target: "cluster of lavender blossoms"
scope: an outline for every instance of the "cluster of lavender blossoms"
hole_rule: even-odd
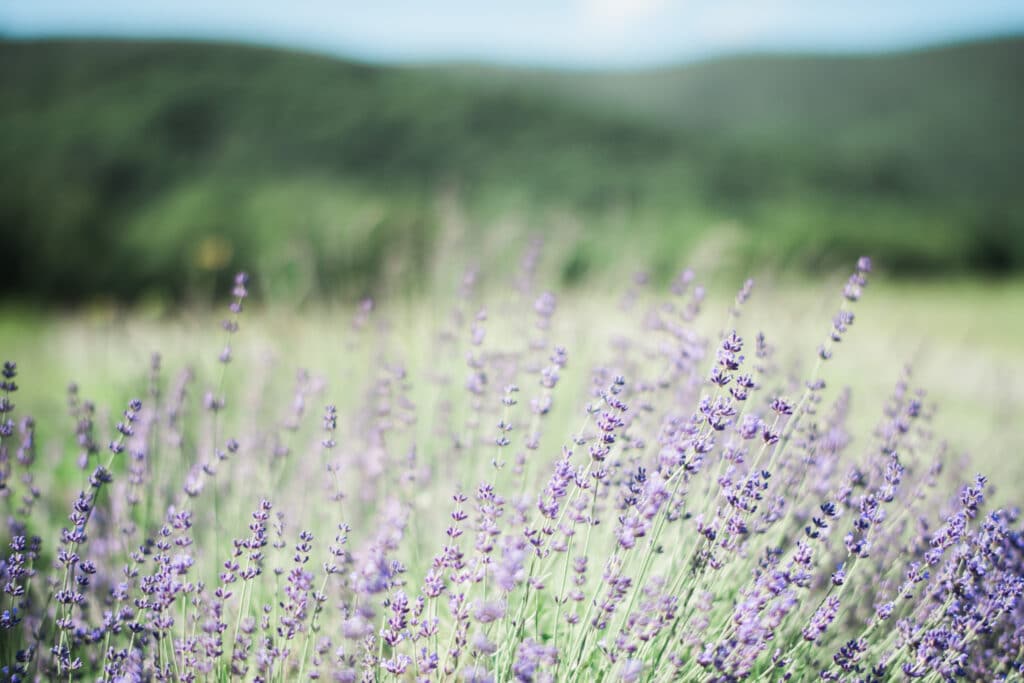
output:
[[[273,371],[297,359],[248,360],[242,313],[249,278],[237,276],[221,348],[206,351],[216,370],[208,376],[190,367],[167,378],[162,357],[154,353],[145,384],[116,421],[71,385],[66,424],[46,425],[47,445],[37,444],[36,422],[16,406],[18,367],[4,362],[0,387],[0,496],[5,512],[0,557],[0,681],[61,680],[140,681],[677,681],[1002,681],[1024,676],[1024,526],[1017,508],[989,508],[993,485],[981,475],[963,481],[932,421],[936,409],[906,369],[879,407],[876,429],[858,434],[851,420],[850,390],[828,387],[829,361],[847,338],[872,267],[863,257],[837,297],[841,303],[823,340],[783,359],[765,334],[744,325],[754,281],[745,281],[724,316],[704,324],[705,291],[687,269],[662,297],[639,275],[623,297],[608,348],[595,348],[604,316],[590,320],[594,339],[559,345],[561,300],[535,284],[540,242],[525,257],[511,297],[487,313],[474,271],[465,276],[449,315],[415,357],[404,357],[384,307],[363,301],[339,348],[348,369],[338,378],[290,367],[288,391]]]

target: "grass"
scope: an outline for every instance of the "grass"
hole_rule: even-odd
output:
[[[1024,323],[1008,313],[1024,303],[1024,282],[959,279],[937,282],[911,282],[881,278],[861,306],[856,350],[838,357],[832,369],[836,385],[853,385],[873,397],[885,391],[906,363],[913,363],[920,384],[935,393],[974,437],[956,445],[967,450],[974,438],[1007,439],[998,449],[971,449],[976,457],[992,457],[993,464],[1014,465],[1008,454],[1017,446],[1012,431],[1005,430],[1009,417],[1024,406],[1024,396],[1015,384],[999,378],[1024,376],[1024,360],[1016,340],[1024,336]],[[197,350],[218,348],[217,315],[204,309],[181,309],[175,312],[108,305],[62,315],[9,306],[0,318],[0,344],[7,356],[18,358],[22,374],[37,377],[44,386],[62,386],[74,380],[101,405],[115,406],[126,401],[143,382],[150,353],[160,350],[170,368],[199,363],[208,377],[216,369],[215,357],[197,354]],[[303,360],[289,366],[315,368],[326,377],[344,377],[371,359],[336,354],[353,311],[347,305],[318,302],[299,309],[284,306],[258,307],[245,320],[255,345],[243,350],[245,363],[258,364],[287,354]],[[774,338],[811,340],[831,314],[832,292],[814,281],[784,279],[773,283],[770,274],[758,279],[758,298],[773,301],[772,307],[751,307],[747,314],[749,326]],[[610,286],[567,294],[561,299],[564,311],[557,322],[560,339],[568,346],[597,354],[607,347],[616,329],[627,324],[616,311],[604,311],[605,301],[622,294]],[[447,314],[445,295],[386,300],[386,317],[399,331],[396,350],[416,373],[428,371],[434,349],[421,343]],[[21,396],[26,411],[50,422],[59,422],[66,409],[62,396]],[[726,310],[728,278],[718,275],[710,295],[709,314]],[[596,339],[590,321],[600,316],[613,316]],[[813,351],[810,340],[803,350]]]

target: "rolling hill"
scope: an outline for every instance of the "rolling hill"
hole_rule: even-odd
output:
[[[437,275],[439,265],[478,261],[486,272],[516,267],[508,252],[535,232],[548,233],[550,274],[570,282],[639,266],[666,280],[698,246],[719,238],[737,268],[768,262],[805,271],[822,270],[867,251],[895,273],[941,275],[953,272],[1004,273],[1024,269],[1024,138],[1019,131],[1024,115],[1024,38],[1009,38],[878,56],[743,56],[650,71],[596,72],[536,71],[466,65],[378,66],[273,49],[197,43],[90,41],[0,41],[0,233],[4,234],[6,293],[49,301],[82,301],[98,295],[132,299],[151,291],[181,298],[214,274],[242,265],[279,281],[304,281],[318,292],[359,292],[387,281],[414,288]]]

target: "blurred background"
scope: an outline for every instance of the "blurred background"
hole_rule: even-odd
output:
[[[19,364],[19,409],[37,416],[42,430],[69,435],[65,387],[71,380],[103,410],[113,410],[146,387],[151,352],[161,352],[168,369],[195,368],[203,388],[217,386],[222,317],[236,270],[253,274],[238,356],[239,378],[283,377],[268,393],[287,402],[295,369],[308,368],[348,389],[384,361],[405,364],[425,406],[438,400],[431,377],[442,370],[462,378],[464,357],[438,358],[436,336],[466,335],[473,311],[491,306],[489,354],[514,351],[541,291],[557,292],[554,339],[568,346],[575,368],[571,384],[584,397],[590,373],[673,297],[671,285],[688,266],[707,290],[700,332],[714,339],[744,278],[758,279],[739,332],[765,332],[795,388],[813,362],[853,263],[863,253],[874,257],[875,269],[852,334],[829,367],[829,389],[852,385],[858,423],[868,431],[906,363],[914,364],[914,383],[938,401],[953,453],[975,454],[978,468],[1018,482],[1024,475],[1024,434],[1015,421],[1024,408],[1024,134],[1024,3],[995,0],[882,2],[597,0],[477,2],[466,0],[343,2],[0,0],[0,353]],[[373,327],[375,359],[350,354],[353,325]]]
[[[1024,268],[1024,86],[1024,5],[1018,2],[682,2],[631,0],[376,2],[155,2],[38,0],[0,3],[0,224],[4,256],[2,298],[11,303],[67,308],[111,303],[166,311],[210,300],[240,267],[256,272],[255,295],[292,304],[386,292],[409,295],[452,284],[470,264],[492,283],[511,277],[531,239],[545,235],[542,278],[555,287],[576,288],[645,271],[655,285],[666,285],[687,263],[731,278],[766,271],[797,279],[828,273],[867,252],[893,278],[912,281],[1014,281]]]

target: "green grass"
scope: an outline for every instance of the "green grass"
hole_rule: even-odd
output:
[[[970,452],[976,467],[1009,482],[1024,476],[1024,463],[1014,456],[1024,445],[1024,436],[1014,426],[1013,417],[1024,412],[1024,390],[1010,378],[1024,377],[1024,359],[1018,339],[1024,338],[1024,321],[1008,312],[1024,307],[1024,282],[960,280],[922,284],[878,278],[858,307],[856,324],[829,367],[829,395],[841,386],[854,387],[855,427],[867,434],[878,417],[875,405],[889,391],[906,363],[913,366],[915,380],[941,408],[940,418],[958,426],[949,436],[953,451]],[[43,432],[69,433],[72,426],[60,389],[75,381],[84,396],[109,412],[144,390],[150,353],[159,351],[171,372],[188,365],[198,369],[201,386],[213,384],[217,374],[216,355],[222,342],[217,316],[198,308],[160,316],[149,310],[104,306],[61,316],[8,307],[0,314],[0,346],[5,358],[18,360],[20,380],[19,410],[35,415]],[[353,313],[349,308],[317,303],[301,310],[278,305],[247,311],[237,366],[273,371],[282,412],[289,402],[291,377],[297,368],[307,368],[335,383],[360,374],[376,356],[364,348],[354,355],[344,343]],[[762,330],[779,350],[781,367],[807,369],[819,340],[826,334],[835,303],[835,286],[810,281],[772,281],[767,276],[757,283],[753,300],[740,324],[748,336]],[[588,370],[631,322],[615,308],[622,290],[592,286],[560,299],[554,337],[576,352],[566,378],[573,396],[585,392]],[[392,329],[392,349],[380,350],[403,358],[411,373],[427,377],[436,359],[432,335],[447,314],[447,296],[437,292],[426,298],[415,295],[386,302],[379,315]],[[702,324],[709,330],[724,322],[732,285],[723,277],[715,279]],[[496,345],[514,342],[520,331],[506,325],[497,311],[489,335]],[[417,405],[431,406],[433,386],[417,385]],[[227,376],[242,389],[261,379],[231,373]],[[571,432],[573,417],[556,429]],[[331,396],[343,409],[343,393]]]
[[[869,57],[751,56],[643,72],[548,72],[463,66],[385,67],[275,50],[207,44],[84,41],[0,42],[0,226],[5,236],[7,292],[48,301],[86,301],[95,298],[209,300],[212,275],[244,266],[258,272],[294,301],[314,296],[354,296],[387,285],[401,292],[430,286],[439,254],[444,263],[476,260],[488,274],[508,275],[515,266],[504,256],[534,233],[549,234],[547,274],[569,285],[600,277],[606,263],[625,259],[665,283],[686,256],[713,243],[736,274],[767,265],[817,274],[867,252],[897,276],[959,272],[1006,273],[1024,266],[1024,205],[1019,192],[1024,143],[1017,130],[1024,106],[1016,80],[1024,62],[1021,38],[1008,39]]]

